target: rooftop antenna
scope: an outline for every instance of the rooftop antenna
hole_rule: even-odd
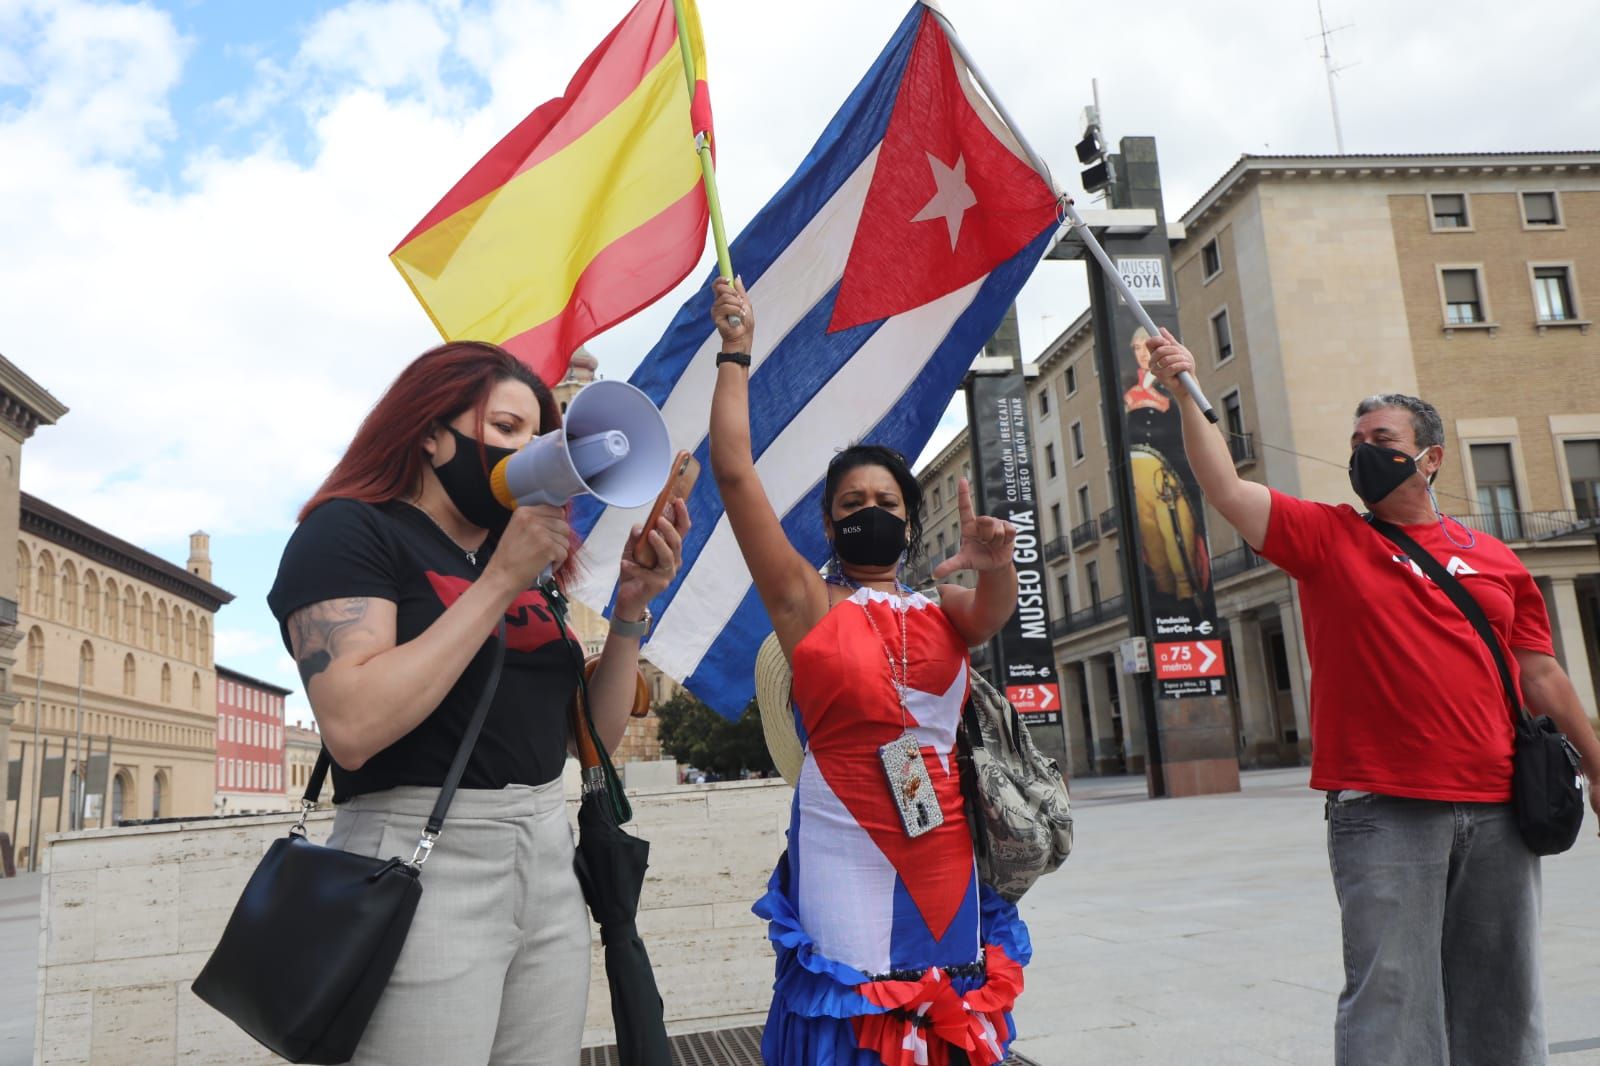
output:
[[[1329,28],[1323,10],[1322,0],[1317,0],[1317,6],[1320,31],[1312,36],[1319,37],[1322,43],[1321,55],[1324,61],[1336,144],[1338,154],[1344,154],[1345,150],[1336,94],[1335,75],[1353,65],[1336,66],[1331,56],[1330,39],[1334,33],[1351,28],[1351,24]]]

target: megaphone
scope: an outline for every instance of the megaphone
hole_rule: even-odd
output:
[[[668,479],[673,455],[669,432],[659,411],[643,392],[624,381],[602,380],[585,385],[569,402],[562,429],[539,436],[494,467],[489,480],[496,499],[508,509],[535,504],[561,505],[577,495],[590,494],[609,506],[632,508],[651,502]]]

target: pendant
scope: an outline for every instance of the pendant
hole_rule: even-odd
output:
[[[907,731],[894,740],[880,747],[879,752],[890,790],[907,836],[915,839],[942,824],[944,819],[918,739],[914,733]]]

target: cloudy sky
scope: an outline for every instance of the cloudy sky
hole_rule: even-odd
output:
[[[72,409],[26,445],[25,489],[181,565],[192,529],[210,531],[217,581],[239,598],[218,616],[218,659],[254,675],[299,686],[263,601],[296,509],[333,462],[363,413],[406,361],[438,339],[385,255],[464,170],[530,109],[554,94],[627,8],[629,0],[172,0],[160,3],[0,0],[0,350]],[[1079,114],[1097,77],[1109,133],[1158,137],[1170,213],[1183,212],[1241,153],[1332,153],[1334,146],[1314,0],[1149,0],[1134,6],[1069,0],[944,0],[943,6],[1025,131],[1071,189]],[[1596,4],[1396,3],[1391,0],[1326,0],[1334,41],[1347,151],[1389,152],[1600,148],[1600,83],[1592,64]],[[736,232],[789,174],[906,12],[904,0],[702,0],[728,225]],[[1081,265],[1047,262],[1024,291],[1019,310],[1025,351],[1031,355],[1085,307]],[[591,344],[607,376],[626,377],[704,270],[682,290]]]

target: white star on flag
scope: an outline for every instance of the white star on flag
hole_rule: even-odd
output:
[[[911,221],[946,220],[953,252],[955,248],[965,212],[977,203],[977,197],[965,180],[966,164],[963,156],[959,155],[954,168],[947,166],[930,152],[926,154],[932,170],[936,186],[935,195]]]

